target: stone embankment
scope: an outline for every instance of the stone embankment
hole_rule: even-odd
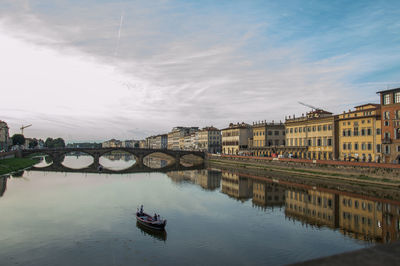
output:
[[[400,186],[400,165],[392,164],[353,162],[318,160],[295,159],[246,156],[222,155],[210,155],[206,158],[209,162],[222,165],[229,165],[237,167],[261,169],[313,176],[317,176],[321,178],[329,178],[351,180],[364,183],[370,183],[390,185]]]

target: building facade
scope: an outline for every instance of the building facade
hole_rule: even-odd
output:
[[[286,146],[293,149],[292,157],[312,159],[327,160],[337,159],[338,150],[337,146],[337,116],[335,116],[331,113],[323,110],[317,109],[299,117],[288,117],[285,122],[286,134]],[[303,147],[307,147],[307,152],[300,152],[300,154],[296,152],[296,148],[301,148]]]
[[[198,127],[174,127],[170,133],[168,133],[168,137],[167,143],[168,149],[175,150],[183,150],[184,148],[184,137],[198,131]]]
[[[228,128],[222,129],[222,153],[225,154],[238,155],[240,150],[246,150],[248,147],[249,140],[252,136],[252,130],[251,126],[243,122],[235,124],[231,123]]]
[[[265,121],[263,122],[253,123],[252,129],[253,133],[251,144],[249,149],[253,155],[258,156],[265,156],[269,155],[270,147],[274,147],[285,146],[285,140],[286,142],[285,133],[285,125],[282,123],[275,123],[273,122],[269,123]]]
[[[342,114],[338,115],[338,127],[339,141],[338,145],[339,153],[339,160],[351,160],[367,162],[382,162],[381,133],[381,109],[379,104],[364,104],[366,105],[357,106],[354,111],[349,111]]]
[[[222,141],[221,132],[220,130],[216,128],[211,126],[212,127],[206,127],[199,131],[198,134],[198,149],[202,151],[205,151],[209,153],[221,153],[221,149],[222,149],[221,145]]]
[[[382,142],[382,150],[384,162],[389,163],[400,163],[400,87],[395,89],[387,90],[377,92],[380,94],[381,112]]]
[[[120,140],[112,139],[107,141],[106,141],[102,143],[102,148],[115,148],[122,147],[122,142]]]
[[[9,134],[9,128],[6,122],[0,120],[0,151],[5,150],[3,151],[8,151],[8,150],[11,145],[11,140]]]

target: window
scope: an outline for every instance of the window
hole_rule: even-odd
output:
[[[316,130],[316,126],[313,126],[312,129],[313,132],[317,131]]]
[[[389,111],[385,111],[384,114],[384,119],[390,119],[390,112]]]
[[[400,92],[396,92],[395,95],[395,103],[400,103]]]
[[[381,151],[381,145],[379,144],[378,143],[376,147],[377,153],[380,153]]]
[[[332,125],[328,125],[328,130],[332,130]]]
[[[397,110],[395,111],[396,115],[396,119],[400,119],[400,110]]]
[[[388,145],[383,146],[385,147],[385,154],[390,154],[390,146]]]
[[[347,144],[347,149],[350,150],[352,149],[352,144],[350,143]]]
[[[299,133],[302,133],[302,127],[299,128]]]
[[[271,136],[272,135],[272,131],[268,131],[267,134]]]
[[[385,94],[383,98],[384,102],[384,105],[386,105],[390,104],[390,94]]]
[[[320,124],[318,127],[318,131],[321,131],[322,128]]]
[[[327,129],[327,125],[323,125],[323,131],[326,131]]]
[[[347,136],[351,136],[351,129],[348,129],[347,132]]]
[[[354,128],[353,131],[353,136],[358,136],[359,134],[358,128]]]
[[[368,150],[372,150],[372,145],[373,144],[369,143],[367,145]]]
[[[366,143],[362,143],[361,145],[361,149],[364,150],[366,150]]]
[[[293,133],[293,128],[290,128],[290,133]]]
[[[381,134],[381,129],[377,128],[376,130],[376,134],[379,135]]]
[[[343,130],[343,136],[346,136],[346,130]]]
[[[389,121],[384,121],[384,126],[389,126],[390,125]]]
[[[328,140],[328,146],[332,146],[332,139],[330,138],[328,138],[327,142]]]
[[[390,132],[385,132],[384,135],[384,139],[390,139]]]
[[[295,128],[294,131],[296,134],[298,132],[298,128]]]
[[[368,128],[367,131],[367,135],[370,136],[371,136],[372,132],[371,128]]]
[[[354,144],[354,149],[357,150],[358,150],[359,146],[357,142]]]
[[[321,140],[320,137],[317,141],[317,146],[321,146]]]
[[[365,136],[365,129],[361,129],[361,136]]]
[[[279,135],[279,131],[276,131],[274,132],[276,137],[277,136]]]

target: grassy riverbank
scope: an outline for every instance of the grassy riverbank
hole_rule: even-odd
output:
[[[39,161],[38,160],[27,158],[9,158],[11,159],[6,159],[0,160],[0,175],[6,174],[9,173],[29,167],[37,163]]]

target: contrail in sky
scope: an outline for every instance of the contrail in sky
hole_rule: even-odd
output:
[[[116,56],[118,51],[121,35],[121,30],[123,22],[123,19],[124,15],[122,11],[120,19],[120,23],[118,33],[117,42],[114,54],[114,56]]]

